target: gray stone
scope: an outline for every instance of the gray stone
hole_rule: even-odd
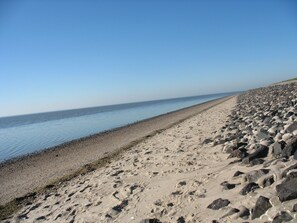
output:
[[[252,211],[252,215],[251,218],[252,220],[258,218],[264,214],[268,209],[272,207],[272,206],[269,201],[269,199],[263,196],[260,196],[257,200],[255,206]]]
[[[214,200],[211,204],[206,207],[213,210],[218,210],[229,205],[230,203],[230,201],[226,199],[222,199],[221,198]]]
[[[237,216],[243,219],[248,219],[248,218],[250,214],[250,213],[249,209],[244,206],[241,206],[237,209],[239,209],[239,214],[238,212]]]
[[[295,136],[292,138],[288,141],[287,140],[287,144],[282,151],[282,155],[283,157],[287,157],[287,158],[294,154],[296,152],[297,148],[297,136]]]
[[[235,184],[231,184],[226,181],[225,181],[221,183],[221,186],[223,186],[223,189],[226,190],[230,190],[234,188],[235,188],[236,185]]]
[[[296,199],[297,197],[297,186],[296,188],[297,182],[297,173],[295,172],[296,173],[289,174],[284,181],[280,184],[276,186],[277,195],[279,198],[281,202],[287,201],[289,200]]]
[[[271,171],[268,169],[260,169],[258,170],[254,170],[249,172],[245,174],[245,178],[247,181],[248,182],[255,182],[261,177],[269,173]]]
[[[271,147],[273,152],[273,156],[275,157],[279,157],[281,155],[282,151],[282,145],[278,142],[276,142],[272,144]]]
[[[273,219],[272,223],[281,223],[291,221],[293,219],[291,215],[290,215],[286,212],[284,211],[282,211],[276,215]]]
[[[241,191],[238,193],[241,195],[246,195],[251,192],[252,192],[257,189],[260,188],[259,185],[253,182],[252,182],[250,183],[249,183],[243,187]]]
[[[272,135],[275,135],[277,131],[277,127],[275,126],[271,127],[269,130],[268,128],[268,133]]]
[[[254,159],[259,158],[263,158],[267,157],[269,149],[267,146],[262,145],[258,145],[258,149],[257,147],[256,151],[251,154],[250,154],[245,158],[244,158],[242,162],[245,164],[250,164],[248,163]]]
[[[280,141],[282,138],[282,134],[279,133],[278,132],[274,138],[273,137],[274,141]]]
[[[259,140],[263,139],[268,139],[270,137],[268,133],[268,132],[263,129],[262,129],[258,130],[258,131],[256,135],[257,140],[261,141]]]
[[[288,133],[293,133],[296,129],[297,131],[297,124],[295,123],[294,123],[290,125],[285,129]]]

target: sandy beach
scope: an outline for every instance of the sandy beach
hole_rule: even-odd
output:
[[[8,163],[1,167],[2,188],[1,197],[3,203],[15,198],[15,200],[2,208],[2,212],[7,212],[3,222],[131,222],[139,223],[202,222],[224,223],[229,222],[297,222],[297,193],[296,189],[297,177],[297,126],[296,122],[297,112],[296,83],[291,83],[252,90],[240,95],[216,100],[132,125],[106,134],[95,136],[34,156]],[[114,148],[105,159],[97,159],[101,156],[97,149],[104,138],[115,147],[106,147],[102,154],[110,148]],[[79,153],[74,158],[75,162],[65,155],[56,156],[57,152],[74,148]],[[133,141],[121,141],[120,137],[127,138],[128,131],[135,137]],[[34,169],[32,159],[40,163]],[[127,146],[117,148],[120,142]],[[13,209],[8,217],[9,208]],[[77,168],[74,175],[71,170]],[[84,165],[95,160],[92,164]],[[82,148],[89,148],[87,152]],[[56,173],[54,167],[59,168]],[[21,193],[24,197],[18,198]],[[35,171],[33,175],[30,171]],[[53,183],[49,184],[54,179]]]
[[[0,204],[2,205],[16,198],[24,196],[37,189],[45,186],[53,182],[61,180],[60,178],[78,173],[85,172],[102,165],[113,158],[126,149],[148,137],[149,137],[194,115],[210,108],[227,100],[229,98],[224,98],[212,101],[163,115],[108,132],[96,135],[68,143],[43,152],[1,164],[0,165]]]
[[[212,199],[221,193],[220,189],[213,186],[217,183],[217,178],[229,161],[225,162],[225,156],[215,151],[218,149],[207,145],[202,145],[203,140],[212,135],[214,131],[225,123],[228,115],[235,104],[236,98],[227,99],[223,99],[200,106],[201,111],[214,105],[219,104],[180,123],[168,128],[164,131],[146,139],[135,145],[128,151],[122,154],[118,160],[112,162],[105,167],[75,178],[60,185],[57,191],[38,197],[33,204],[25,207],[26,217],[21,218],[17,214],[12,222],[25,221],[31,222],[40,220],[51,222],[55,221],[62,222],[99,222],[138,222],[143,219],[151,217],[161,218],[167,222],[175,221],[182,216],[188,221],[192,219],[201,220],[207,215],[209,220],[214,217],[211,211],[201,218],[201,212],[206,210],[200,208],[210,203]],[[228,178],[228,173],[224,172],[224,176]],[[119,210],[113,210],[117,205]]]
[[[0,106],[0,223],[297,223],[297,29],[296,25],[297,0],[284,1],[276,0],[252,1],[192,1],[105,1],[51,1],[0,1]]]

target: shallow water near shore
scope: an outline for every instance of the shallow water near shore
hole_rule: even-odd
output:
[[[0,118],[0,162],[55,146],[67,142],[101,132],[120,127],[125,125],[184,108],[205,102],[234,94],[235,93],[223,93],[221,94],[215,94],[181,98],[153,101],[117,105],[88,108],[53,112],[19,116]]]

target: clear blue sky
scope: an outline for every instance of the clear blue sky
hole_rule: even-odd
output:
[[[224,0],[210,1],[138,0],[132,1],[96,0],[0,0],[0,116],[111,104],[156,99],[196,95],[250,89],[297,76],[297,0]]]

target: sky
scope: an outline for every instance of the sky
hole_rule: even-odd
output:
[[[259,87],[283,80],[297,77],[297,0],[186,0],[124,0],[0,0],[0,116],[5,116],[131,102],[245,90]]]

